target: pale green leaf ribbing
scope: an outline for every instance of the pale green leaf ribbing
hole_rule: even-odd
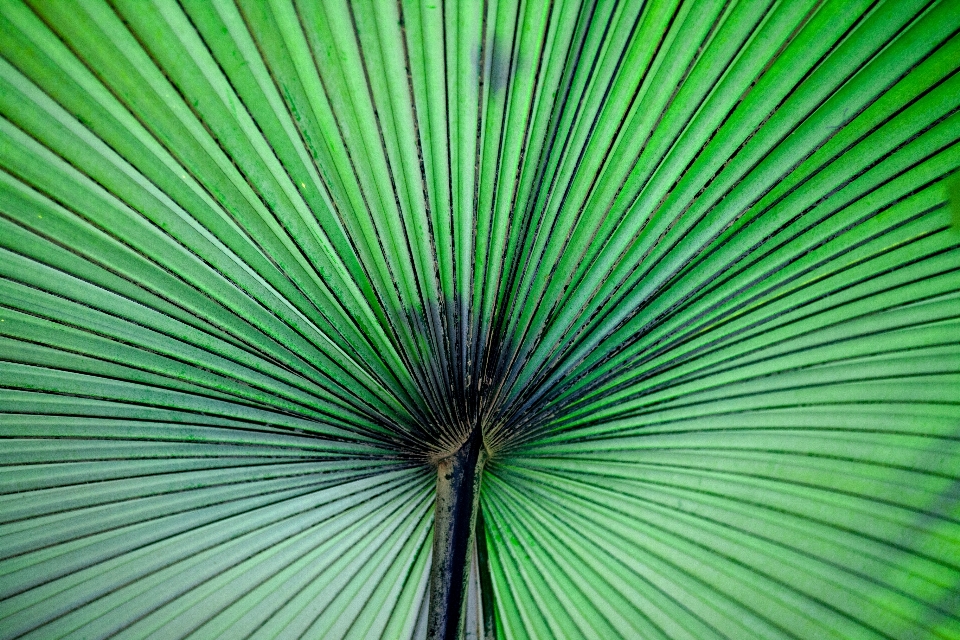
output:
[[[944,1],[416,0],[0,0],[0,637],[425,637],[428,625],[437,466],[481,430],[480,548],[468,552],[465,636],[631,638],[960,638],[960,2]]]

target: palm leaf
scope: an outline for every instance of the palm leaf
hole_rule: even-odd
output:
[[[960,636],[960,237],[956,228],[960,157],[960,5],[956,2],[603,0],[598,2],[256,1],[9,0],[0,8],[0,637],[335,637],[954,638]]]

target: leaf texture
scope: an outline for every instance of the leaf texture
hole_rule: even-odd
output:
[[[959,638],[960,634],[960,235],[955,221],[960,144],[960,6],[955,0],[523,1],[341,0],[9,0],[0,8],[0,637],[422,637],[425,633],[437,461],[456,449],[479,420],[486,452],[481,499],[496,634],[505,638]],[[466,637],[482,636],[475,566]]]

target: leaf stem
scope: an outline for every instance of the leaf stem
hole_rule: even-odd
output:
[[[433,559],[430,578],[430,604],[428,620],[428,637],[432,640],[457,640],[462,633],[465,595],[478,508],[482,467],[482,436],[480,427],[475,427],[467,441],[452,455],[438,462],[437,490],[434,533]]]

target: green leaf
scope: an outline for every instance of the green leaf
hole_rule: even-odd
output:
[[[0,637],[707,638],[958,638],[960,634],[960,6],[956,0],[519,1],[241,0],[8,0],[0,12]]]

